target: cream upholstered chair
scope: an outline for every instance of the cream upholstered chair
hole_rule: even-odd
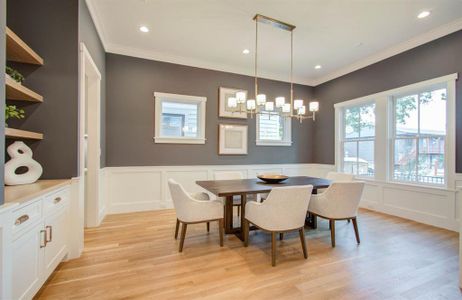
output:
[[[332,247],[335,247],[335,220],[352,220],[355,232],[357,243],[360,243],[357,221],[357,212],[364,186],[364,182],[333,182],[323,193],[311,196],[308,212],[312,214],[329,220]]]
[[[245,209],[245,220],[243,225],[244,233],[244,244],[247,248],[249,239],[249,231],[250,223],[265,231],[271,232],[272,238],[272,266],[276,266],[276,234],[291,231],[298,230],[305,259],[309,256],[307,253],[304,229],[306,210],[308,208],[313,187],[311,184],[306,186],[294,186],[277,188],[273,188],[264,202],[247,202]]]
[[[354,180],[354,175],[352,174],[337,172],[328,172],[326,179],[332,180],[334,182],[350,182]]]
[[[181,185],[172,179],[169,179],[168,183],[177,216],[175,235],[175,240],[177,237],[180,223],[182,223],[181,237],[180,238],[179,252],[182,252],[186,233],[187,225],[189,224],[202,223],[207,223],[207,230],[209,230],[209,222],[214,221],[218,221],[219,225],[220,246],[223,246],[223,220],[224,216],[223,205],[220,201],[215,200],[211,201],[206,193],[191,194],[187,193]]]

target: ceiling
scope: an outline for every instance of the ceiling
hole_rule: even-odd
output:
[[[106,50],[110,52],[242,74],[254,75],[255,22],[251,19],[258,13],[295,25],[294,38],[294,82],[316,85],[458,30],[462,29],[462,0],[179,0],[86,0]],[[262,23],[259,27],[259,76],[269,78],[288,81],[290,68],[290,34]],[[422,10],[430,11],[431,15],[423,19],[416,18]],[[143,25],[151,30],[147,33],[141,33],[138,28]],[[250,49],[248,56],[242,53],[243,49]],[[317,64],[322,65],[321,69],[313,68]]]

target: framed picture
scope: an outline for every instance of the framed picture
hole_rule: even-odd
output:
[[[247,119],[247,114],[246,112],[240,113],[242,112],[233,112],[233,108],[228,107],[228,99],[231,97],[235,97],[236,93],[241,91],[245,93],[246,100],[247,98],[247,92],[246,90],[230,88],[220,87],[219,90],[219,117]]]
[[[248,151],[248,125],[224,124],[219,124],[219,155],[247,155]]]

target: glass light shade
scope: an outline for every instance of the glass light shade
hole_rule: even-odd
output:
[[[302,106],[298,108],[298,115],[304,115],[306,111],[306,107],[304,106]]]
[[[258,94],[256,98],[257,105],[265,105],[266,101],[266,95],[264,94]]]
[[[240,104],[245,103],[246,99],[246,93],[242,91],[240,91],[236,93],[237,104],[238,103]]]
[[[294,109],[297,110],[301,107],[303,106],[303,100],[297,99],[298,100],[294,100]]]
[[[309,105],[309,111],[312,112],[317,112],[319,109],[319,102],[315,101],[314,102],[310,102]]]
[[[291,108],[290,103],[285,103],[282,107],[282,112],[285,113],[289,113],[291,112]]]
[[[265,110],[268,111],[273,111],[274,109],[274,102],[266,102],[265,105]]]
[[[277,108],[279,108],[283,107],[283,106],[285,103],[285,97],[276,97],[275,100],[275,104]]]
[[[255,110],[256,108],[256,101],[254,99],[251,99],[247,100],[247,109],[250,110]]]
[[[228,107],[232,108],[236,108],[237,106],[237,99],[234,97],[229,97],[227,103]]]

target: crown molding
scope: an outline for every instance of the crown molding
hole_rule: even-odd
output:
[[[91,18],[92,19],[104,49],[107,53],[107,39],[105,34],[104,27],[98,14],[97,10],[94,6],[91,0],[85,0],[85,2],[89,11]]]
[[[154,51],[150,51],[118,44],[108,43],[106,51],[110,53],[118,54],[152,60],[200,68],[231,73],[253,77],[255,77],[252,64],[243,68],[226,64],[222,64],[203,60],[180,56],[174,55],[167,53]],[[276,73],[266,72],[264,70],[260,70],[259,78],[282,81],[283,82],[289,82],[287,75],[282,76]],[[312,86],[312,81],[307,79],[294,76],[293,82],[297,84]]]
[[[439,27],[401,43],[395,45],[359,61],[342,68],[338,69],[335,71],[312,81],[313,86],[316,86],[326,82],[350,73],[401,53],[432,41],[462,29],[462,17],[454,21]]]

